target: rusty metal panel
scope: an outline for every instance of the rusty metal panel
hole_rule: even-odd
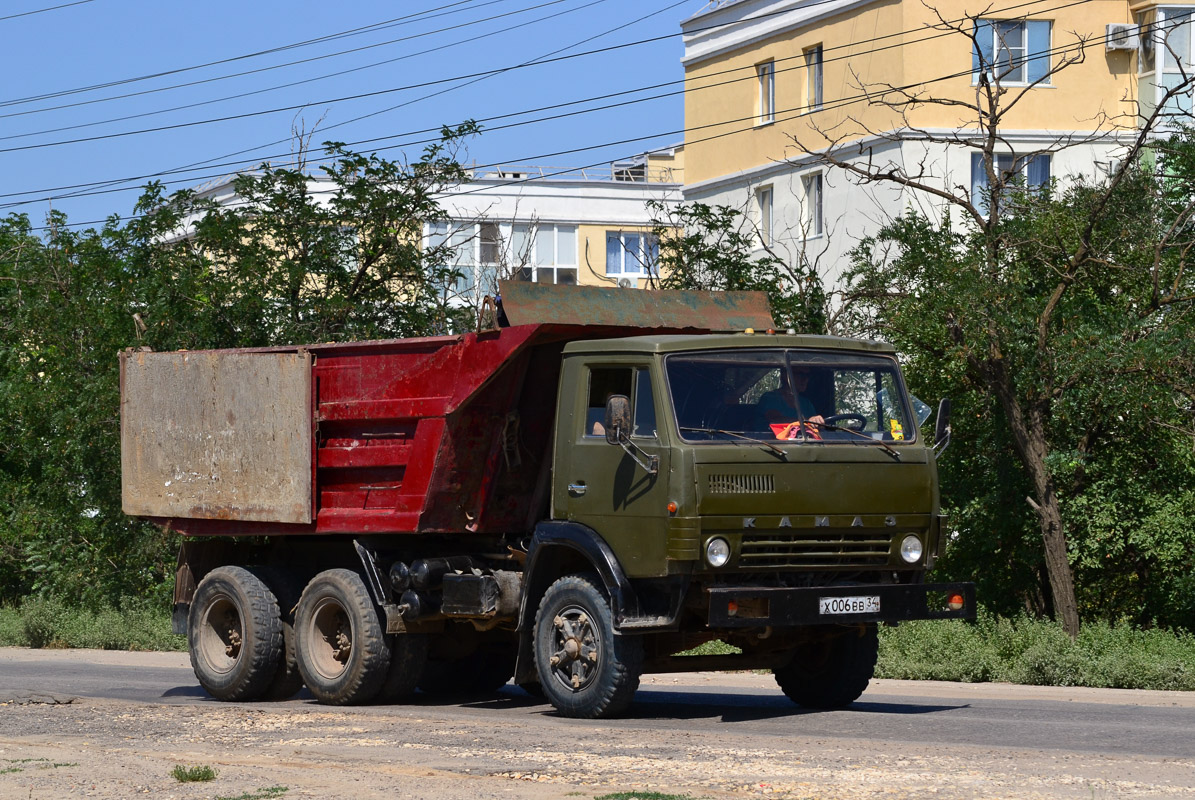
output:
[[[500,281],[500,293],[503,310],[510,325],[519,325],[540,323],[578,325],[605,325],[731,332],[752,328],[762,331],[775,327],[765,293],[752,291],[718,292],[666,290],[609,289],[600,287],[554,285],[513,281]]]
[[[297,352],[202,351],[169,353],[121,352],[121,424],[122,500],[125,513],[141,516],[299,523],[311,523],[313,503],[311,354],[301,350]]]

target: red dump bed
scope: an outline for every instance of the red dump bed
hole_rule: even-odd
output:
[[[288,533],[317,533],[506,531],[524,528],[545,498],[561,349],[567,340],[625,335],[640,329],[545,325],[520,326],[461,336],[269,349],[159,353],[128,351],[121,354],[123,487],[125,513],[155,518],[191,535],[258,533],[284,526]]]

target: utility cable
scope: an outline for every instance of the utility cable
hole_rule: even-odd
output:
[[[313,62],[343,55],[355,53],[460,29],[562,3],[567,0],[549,0],[547,2],[484,18],[360,47],[235,73],[130,93],[0,115],[0,119],[29,115],[135,97],[215,82]],[[468,43],[551,18],[554,14],[526,23],[392,58],[352,68],[265,88],[200,102],[78,125],[28,133],[3,138],[17,138],[149,116],[241,98],[311,83],[401,61],[407,59],[440,51],[456,45]],[[490,2],[503,2],[506,0],[490,0]]]
[[[86,4],[95,0],[76,0],[76,1],[44,8],[3,16],[0,16],[0,21],[2,21],[39,14],[64,8]]]
[[[482,122],[494,121],[600,100],[642,92],[684,83],[685,78],[604,95],[485,118],[475,121]],[[86,188],[119,182],[138,181],[192,170],[188,168],[173,170],[132,177],[64,186],[47,189],[0,194],[0,197],[9,197],[36,192],[55,192],[79,188]],[[920,43],[945,36],[953,35],[953,31],[939,31],[912,41],[901,42],[863,51],[850,53],[823,59],[823,64],[858,57],[912,44]],[[732,83],[757,79],[752,67],[735,67],[702,76],[703,80],[722,75],[742,72],[746,69],[752,69],[751,74],[728,80],[691,87],[688,91],[700,91],[724,86]],[[352,146],[425,133],[437,133],[440,127],[405,132],[347,143]],[[500,130],[527,124],[560,119],[569,115],[557,115],[500,126],[486,130]],[[626,105],[683,94],[685,90],[680,90],[627,101]],[[1065,4],[1035,11],[1032,15],[1046,13],[1081,4],[1091,0],[1075,0]],[[384,150],[429,143],[438,140],[438,138],[418,140],[380,149]],[[1003,9],[994,10],[988,13],[1002,13],[1029,5],[1037,5],[1045,0],[1032,0],[1032,2],[1022,3]],[[861,40],[847,45],[842,45],[826,48],[825,52],[846,49],[866,43],[870,40]],[[237,161],[211,165],[216,167],[227,166],[240,166],[254,162],[260,163],[259,158],[248,161]],[[612,104],[573,112],[578,115],[611,108],[619,104]],[[875,37],[871,41],[879,41],[915,31],[889,33]],[[48,197],[0,206],[4,208],[35,202],[42,202]],[[802,54],[775,60],[778,63],[804,59]],[[802,62],[795,66],[778,69],[777,73],[806,68]],[[219,177],[222,173],[195,177],[188,180],[199,181]],[[86,196],[108,192],[78,192],[68,196]],[[128,191],[132,188],[120,188],[109,191]],[[1035,53],[1032,57],[1040,57],[1041,53]],[[626,24],[634,24],[643,18]],[[336,125],[347,124],[350,120]]]
[[[310,39],[194,65],[96,84],[0,101],[0,108],[115,87],[249,59],[330,41],[397,26],[411,20],[421,18],[433,18],[457,12],[434,13],[457,6],[467,4],[475,0],[456,0],[445,5],[372,24]],[[492,5],[506,0],[488,0],[479,6]],[[51,110],[72,106],[60,106],[41,110]],[[122,96],[137,96],[142,93]],[[89,3],[94,0],[82,0]]]
[[[716,128],[738,123],[749,123],[744,127],[713,134],[697,139],[686,140],[686,145],[705,143],[752,131],[756,128],[757,114],[739,118],[726,120],[591,145],[535,155],[514,160],[506,160],[474,167],[478,169],[492,168],[511,163],[521,163],[656,139]],[[592,169],[621,159],[604,159],[589,165],[568,168],[548,173],[465,190],[451,190],[440,193],[440,197],[458,197],[538,181],[547,178],[564,176],[587,169]],[[776,123],[798,119],[813,111],[820,112],[836,109],[875,98],[878,92],[865,92],[823,104],[817,110],[806,105],[777,110]],[[968,69],[901,86],[887,87],[882,93],[909,91],[925,86],[972,75],[974,70]],[[1085,43],[1079,43],[1026,54],[1026,60],[1044,55],[1057,55],[1079,50]],[[66,224],[71,228],[104,223],[106,219],[87,222]],[[235,201],[224,206],[230,208],[249,206],[249,201]],[[311,194],[328,194],[335,190],[316,190]],[[29,229],[41,231],[50,230],[49,225]],[[141,219],[142,215],[126,218],[126,220]],[[623,158],[630,158],[639,153],[633,153]]]

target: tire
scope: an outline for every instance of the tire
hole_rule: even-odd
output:
[[[789,698],[802,707],[814,709],[832,709],[843,708],[857,699],[867,687],[873,675],[878,653],[878,633],[874,623],[859,628],[830,629],[824,637],[795,649],[792,660],[785,666],[774,670],[774,676],[779,686]]]
[[[544,691],[542,685],[539,681],[530,681],[518,684],[518,687],[526,693],[530,697],[539,700],[544,699]]]
[[[385,680],[377,698],[381,703],[394,703],[403,701],[413,695],[423,673],[428,660],[428,640],[425,634],[407,634],[391,636],[391,658]]]
[[[303,588],[300,579],[284,568],[263,566],[250,568],[251,572],[263,582],[275,596],[279,610],[283,644],[282,656],[271,682],[261,696],[262,701],[281,701],[289,699],[301,690],[304,684],[298,665],[294,629],[294,613]]]
[[[536,617],[534,633],[536,665],[545,697],[563,716],[590,719],[614,717],[628,708],[638,687],[643,658],[643,640],[632,636],[614,635],[612,612],[600,579],[593,575],[573,575],[561,578],[549,587],[542,598]]]
[[[473,687],[479,671],[477,654],[463,657],[450,659],[429,659],[418,682],[418,687],[421,692],[435,698],[447,699],[470,696],[473,692]]]
[[[258,577],[241,567],[223,566],[210,571],[198,585],[190,609],[188,621],[188,647],[193,668],[201,686],[216,699],[227,701],[249,701],[258,699],[266,692],[283,658],[283,636],[278,606],[274,595]]]
[[[296,646],[299,670],[308,688],[320,704],[343,705],[365,703],[379,694],[386,679],[390,662],[390,638],[385,634],[376,609],[363,581],[357,573],[346,569],[332,569],[317,574],[303,591],[295,613]]]
[[[481,645],[470,655],[446,660],[429,659],[419,682],[419,689],[430,696],[443,698],[462,697],[479,697],[492,695],[508,683],[514,674],[516,652],[512,646],[490,645]]]
[[[481,664],[473,684],[475,692],[482,695],[492,695],[504,687],[514,676],[517,654],[516,645],[507,645],[484,648],[477,654]]]

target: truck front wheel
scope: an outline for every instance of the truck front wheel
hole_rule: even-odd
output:
[[[228,701],[248,701],[260,698],[270,686],[283,658],[283,636],[278,605],[274,595],[258,577],[241,567],[223,566],[210,571],[198,585],[191,606],[188,623],[188,643],[193,669],[202,687],[216,699]]]
[[[578,718],[604,718],[618,715],[628,707],[638,686],[643,658],[642,640],[629,636],[615,636],[610,605],[599,579],[592,575],[573,575],[560,578],[547,589],[541,601],[535,623],[535,657],[544,695],[562,715]]]
[[[390,643],[364,583],[358,574],[346,569],[330,569],[316,575],[303,591],[295,613],[296,645],[299,669],[308,688],[320,703],[336,705],[364,703],[374,698],[383,688],[390,662]]]
[[[825,635],[795,649],[791,661],[783,667],[774,670],[775,679],[786,695],[797,704],[807,708],[820,709],[832,709],[846,707],[862,694],[873,675],[878,653],[878,633],[874,623],[856,628],[828,630]]]

